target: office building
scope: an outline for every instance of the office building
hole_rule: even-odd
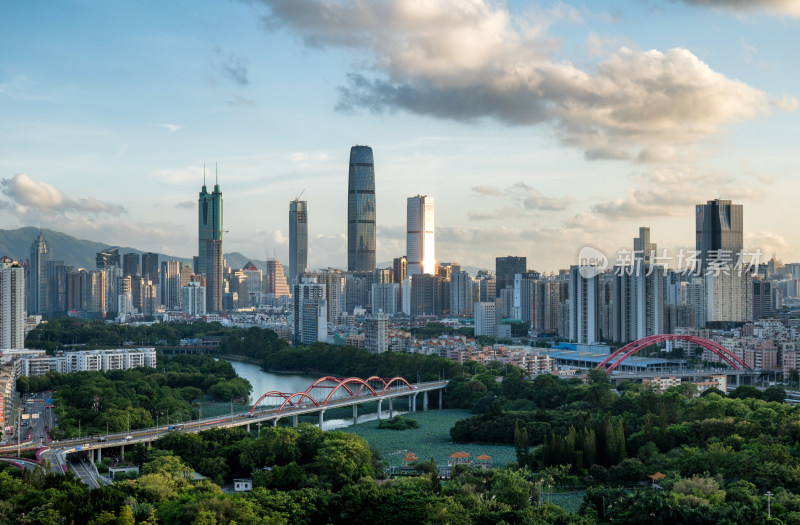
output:
[[[290,202],[289,221],[289,235],[290,269],[289,278],[292,283],[299,282],[300,275],[308,269],[308,214],[307,201],[301,201],[296,199]]]
[[[222,299],[224,290],[223,271],[223,256],[222,239],[217,240],[207,240],[205,252],[206,261],[205,265],[206,285],[206,313],[216,313],[222,311]]]
[[[22,265],[8,257],[3,257],[0,266],[0,349],[24,349],[26,311],[25,306],[25,271]]]
[[[350,154],[348,188],[348,272],[372,272],[376,266],[376,211],[374,162],[372,149],[367,146],[352,146]]]
[[[126,254],[122,256],[123,262],[123,274],[125,277],[134,276],[141,276],[140,255],[136,253],[131,252]]]
[[[373,353],[382,353],[388,351],[389,346],[388,329],[388,316],[383,314],[374,314],[367,317],[364,322],[365,344],[366,349]]]
[[[713,326],[724,326],[731,323],[744,323],[752,318],[752,296],[751,275],[739,265],[743,250],[743,206],[734,204],[729,200],[716,199],[696,206],[696,231],[697,273],[705,277],[706,313],[706,324]]]
[[[509,288],[513,287],[513,282],[515,274],[524,274],[527,270],[527,264],[526,257],[510,256],[496,258],[496,270],[495,274],[496,286],[496,297],[500,297],[503,289]]]
[[[146,280],[150,281],[155,285],[160,285],[159,272],[159,258],[157,253],[148,252],[148,253],[141,253],[141,274]]]
[[[221,248],[223,229],[223,203],[221,191],[217,180],[212,193],[208,192],[204,177],[204,183],[199,194],[198,207],[198,256],[195,274],[207,274],[207,269],[209,258],[207,251],[219,252],[220,259],[218,263],[212,260],[212,266],[222,268]],[[211,241],[219,241],[219,250]],[[221,290],[220,292],[220,310],[221,308]],[[219,277],[221,282],[221,273]]]
[[[419,195],[407,198],[407,248],[406,253],[408,275],[428,274],[432,275],[436,273],[434,225],[434,202],[433,197]]]
[[[264,276],[265,284],[264,286],[266,294],[274,294],[275,297],[290,296],[291,292],[284,271],[284,265],[275,258],[266,260],[266,272]]]
[[[569,302],[569,340],[581,344],[594,344],[600,342],[600,325],[599,278],[597,266],[579,266],[575,265],[570,267],[568,286]]]
[[[162,261],[160,274],[161,302],[167,311],[179,310],[181,303],[181,263],[178,261]]]
[[[47,275],[49,296],[48,305],[49,305],[48,314],[54,316],[61,316],[66,315],[67,309],[67,276],[69,272],[75,270],[70,266],[65,266],[64,261],[57,261],[49,260],[47,266]]]
[[[133,308],[132,292],[131,277],[125,277],[121,276],[117,278],[117,312],[119,315],[126,316],[134,313]]]
[[[109,248],[109,249],[96,253],[96,268],[101,269],[113,266],[121,267],[119,248]]]
[[[496,280],[496,276],[489,272],[483,273],[479,273],[477,277],[479,286],[479,293],[478,302],[491,302],[497,297],[496,288],[497,283]]]
[[[533,271],[527,271],[527,272],[515,275],[513,283],[513,292],[511,317],[529,324],[533,328],[538,318],[543,317],[544,313],[537,310],[540,303],[538,289],[540,273]],[[542,300],[541,307],[545,306]]]
[[[263,274],[261,270],[255,266],[252,261],[248,261],[244,266],[241,271],[246,278],[245,289],[240,292],[240,304],[250,307],[257,307],[260,303],[261,295],[263,291]],[[241,297],[241,293],[244,293],[245,297]]]
[[[181,308],[187,315],[194,316],[202,316],[206,315],[206,289],[200,282],[194,281],[181,288]]]
[[[773,313],[773,295],[770,281],[755,281],[752,283],[753,289],[753,295],[752,293],[753,303],[752,312],[754,320],[771,317]]]
[[[29,292],[28,297],[29,301],[27,310],[30,315],[40,315],[48,312],[48,291],[47,264],[50,258],[50,253],[49,246],[41,230],[38,236],[34,241],[31,247],[31,251],[29,263]]]
[[[408,274],[407,263],[407,257],[403,256],[393,259],[393,282],[398,284],[403,282]]]

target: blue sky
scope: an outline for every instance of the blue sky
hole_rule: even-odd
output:
[[[304,0],[141,2],[70,1],[39,3],[11,0],[0,9],[5,24],[0,41],[0,214],[4,229],[39,224],[83,238],[191,257],[196,250],[196,202],[205,164],[210,181],[217,162],[225,206],[225,250],[262,258],[267,250],[287,260],[288,202],[302,191],[309,204],[311,267],[345,265],[347,159],[351,145],[369,144],[375,149],[379,262],[405,253],[405,198],[421,193],[436,197],[437,259],[490,268],[497,255],[527,255],[530,267],[549,272],[573,263],[579,248],[588,244],[610,252],[629,246],[639,226],[650,226],[653,240],[669,250],[694,247],[693,203],[725,197],[745,205],[746,246],[789,261],[800,260],[793,210],[798,188],[796,155],[800,4],[797,0],[650,0],[607,2],[498,2],[486,0]]]

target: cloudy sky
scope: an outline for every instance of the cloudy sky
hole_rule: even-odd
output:
[[[789,262],[800,261],[800,234],[796,226],[800,72],[800,0],[621,0],[605,2],[538,2],[479,0],[292,0],[131,2],[11,0],[3,3],[0,72],[0,224],[7,229],[39,224],[82,238],[190,257],[197,250],[196,206],[205,166],[210,183],[218,170],[224,201],[225,249],[260,258],[268,251],[288,260],[288,202],[300,193],[309,202],[310,266],[345,266],[348,149],[355,144],[372,145],[375,153],[379,262],[405,254],[405,197],[422,194],[435,196],[437,260],[493,268],[495,255],[527,255],[529,267],[549,272],[573,263],[586,244],[611,252],[630,246],[639,226],[647,226],[660,249],[694,248],[694,204],[721,197],[744,204],[746,245]]]

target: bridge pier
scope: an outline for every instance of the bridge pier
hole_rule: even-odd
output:
[[[321,410],[319,413],[319,426],[320,430],[322,430],[324,421],[324,410]]]
[[[389,416],[390,418],[394,417],[393,410],[393,398],[390,398],[389,401]]]
[[[443,389],[439,389],[438,394],[439,408],[441,411],[443,404]]]
[[[250,424],[249,422],[246,426],[246,430],[249,434],[251,430],[250,428]]]
[[[96,461],[98,462],[102,461],[102,448],[98,448],[97,451],[97,456]]]
[[[354,425],[357,424],[358,415],[357,404],[354,404],[353,407],[353,423]]]
[[[298,415],[294,414],[296,415],[293,415],[293,427],[297,427],[298,425]]]
[[[382,419],[381,415],[382,409],[382,400],[380,399],[378,399],[377,404],[377,419],[380,420]]]
[[[428,411],[428,406],[429,402],[428,393],[426,390],[423,394],[423,411]]]
[[[273,427],[277,427],[278,421],[279,418],[275,417],[277,418],[273,419]]]
[[[120,446],[121,452],[120,456],[121,460],[124,460],[125,458],[124,453],[125,455],[125,445],[123,444]]]

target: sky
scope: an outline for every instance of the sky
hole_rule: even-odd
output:
[[[595,247],[612,257],[621,248],[630,249],[640,226],[648,226],[660,250],[694,249],[694,205],[719,197],[744,205],[745,248],[789,262],[800,261],[800,237],[794,213],[799,188],[797,142],[800,121],[800,0],[621,0],[605,2],[540,2],[477,0],[195,0],[118,2],[75,0],[36,2],[8,0],[0,9],[0,226],[6,229],[37,225],[91,240],[190,258],[197,250],[197,197],[203,182],[219,181],[224,201],[224,249],[256,258],[274,255],[288,263],[288,202],[298,196],[309,203],[309,267],[346,267],[346,212],[349,147],[371,145],[375,156],[378,263],[405,254],[406,198],[417,194],[434,196],[436,209],[436,259],[491,270],[498,255],[526,255],[529,268],[549,272],[575,264],[583,246]]]

